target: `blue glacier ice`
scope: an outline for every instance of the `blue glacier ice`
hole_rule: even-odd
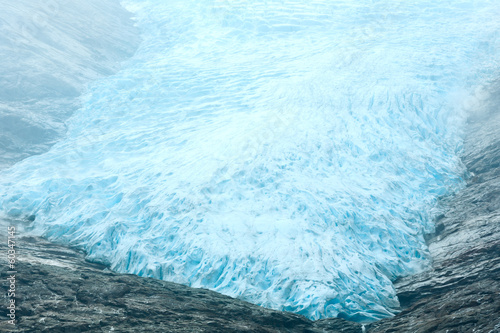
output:
[[[368,322],[395,314],[399,306],[392,280],[418,271],[431,264],[423,235],[433,231],[438,199],[462,188],[467,173],[459,159],[467,115],[462,103],[476,88],[498,75],[500,37],[499,1],[335,1],[221,0],[207,1],[177,0],[128,0],[122,4],[133,13],[143,40],[134,56],[124,63],[120,72],[94,82],[82,98],[83,106],[67,121],[68,133],[46,153],[25,159],[0,174],[0,216],[11,218],[34,216],[31,232],[86,250],[90,259],[111,265],[111,269],[206,288],[271,308],[296,312],[313,319],[336,316]]]

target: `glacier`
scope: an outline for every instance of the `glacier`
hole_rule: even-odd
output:
[[[93,82],[82,97],[82,106],[65,123],[68,132],[47,153],[27,158],[0,173],[0,218],[25,218],[32,233],[86,250],[89,260],[105,263],[115,270],[206,288],[270,308],[295,312],[314,319],[336,316],[365,323],[397,314],[399,305],[392,280],[427,268],[431,262],[423,235],[434,230],[433,220],[440,211],[438,200],[461,189],[468,174],[459,157],[468,114],[463,102],[476,88],[498,76],[499,61],[500,3],[493,1],[333,1],[194,1],[126,0],[122,5],[133,13],[143,41],[117,73]]]

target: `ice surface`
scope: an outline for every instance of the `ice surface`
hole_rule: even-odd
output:
[[[466,116],[460,101],[473,87],[490,79],[498,69],[499,2],[491,1],[416,1],[410,2],[296,1],[131,1],[124,3],[135,14],[144,42],[119,73],[94,83],[85,97],[84,106],[69,120],[67,137],[43,155],[30,157],[2,173],[0,183],[0,213],[9,216],[35,216],[34,231],[55,240],[84,248],[92,259],[107,263],[117,270],[211,289],[268,307],[296,312],[313,319],[338,316],[365,322],[395,314],[398,304],[391,279],[417,271],[430,262],[422,234],[432,231],[437,199],[461,188],[465,171],[459,159]]]

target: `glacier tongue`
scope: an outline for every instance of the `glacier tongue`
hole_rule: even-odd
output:
[[[0,183],[0,213],[5,216],[35,216],[33,231],[55,240],[84,248],[91,259],[111,264],[112,269],[207,288],[271,308],[296,312],[313,319],[337,316],[365,322],[393,315],[399,306],[391,280],[421,269],[430,263],[423,235],[432,230],[437,199],[461,189],[465,172],[459,158],[466,115],[458,103],[467,90],[491,77],[498,62],[498,17],[500,5],[489,1],[422,1],[396,4],[388,0],[357,5],[350,1],[317,1],[307,4],[296,1],[191,1],[129,0],[124,5],[134,13],[144,40],[138,50],[116,75],[94,82],[84,100],[84,106],[71,117],[67,136],[44,155],[30,157],[3,172]]]

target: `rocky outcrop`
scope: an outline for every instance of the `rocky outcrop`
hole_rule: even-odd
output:
[[[400,303],[404,309],[398,316],[370,325],[370,332],[500,332],[500,93],[500,84],[494,84],[489,99],[481,102],[481,108],[474,110],[470,117],[463,161],[472,175],[465,189],[452,198],[445,199],[443,204],[448,211],[436,221],[436,234],[429,235],[428,244],[433,260],[432,270],[413,276],[407,277],[396,282]]]
[[[267,309],[207,290],[190,288],[183,285],[130,275],[111,272],[105,266],[85,261],[84,254],[65,247],[50,243],[40,238],[28,237],[17,239],[18,262],[16,268],[16,315],[18,320],[15,327],[7,322],[7,306],[0,307],[1,322],[0,331],[35,332],[245,332],[343,332],[350,333],[361,332],[360,325],[337,319],[314,323],[299,315]],[[2,255],[1,271],[2,277],[6,277],[7,265]],[[7,248],[2,241],[0,251],[6,254]]]

